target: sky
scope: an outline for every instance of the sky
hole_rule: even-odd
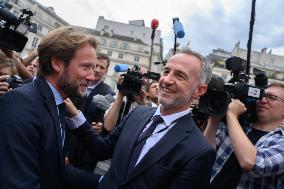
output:
[[[176,41],[182,45],[189,45],[192,49],[201,53],[206,56],[214,49],[220,48],[230,52],[238,41],[240,42],[240,47],[246,49],[249,33],[249,26],[252,2],[251,0],[79,0],[36,0],[46,7],[52,6],[56,14],[62,18],[70,24],[95,29],[97,21],[99,16],[104,16],[105,19],[123,23],[128,23],[129,20],[145,20],[145,27],[150,27],[152,19],[158,19],[160,24],[158,28],[161,32],[164,44],[164,56],[174,45],[174,36],[172,19],[177,16],[184,27],[185,37]],[[259,51],[265,47],[274,54],[284,56],[284,0],[256,0],[256,11],[252,43],[252,49]]]

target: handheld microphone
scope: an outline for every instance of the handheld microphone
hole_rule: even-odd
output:
[[[185,34],[182,24],[180,23],[178,18],[173,18],[173,27],[175,35],[179,38],[183,38],[185,35]]]
[[[108,94],[104,96],[102,95],[95,95],[92,100],[92,103],[99,108],[99,109],[104,111],[108,109],[113,101],[115,100],[113,96],[110,94]]]
[[[117,64],[116,66],[115,64],[114,70],[117,72],[124,72],[128,71],[128,65],[126,64]]]
[[[159,21],[157,19],[153,19],[151,22],[151,27],[154,31],[155,30],[157,29],[159,25]]]
[[[153,19],[151,22],[151,26],[152,30],[151,39],[153,40],[155,36],[155,31],[158,27],[159,25],[159,21],[157,19]]]

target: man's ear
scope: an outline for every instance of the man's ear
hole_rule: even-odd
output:
[[[56,72],[60,72],[63,68],[62,67],[64,66],[63,61],[58,59],[54,57],[51,58],[51,63],[53,68]]]
[[[199,86],[198,87],[195,92],[194,95],[196,98],[198,96],[199,97],[206,93],[207,89],[207,85],[203,84],[202,84]]]

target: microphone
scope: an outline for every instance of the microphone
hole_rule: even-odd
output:
[[[118,72],[124,72],[128,71],[128,65],[126,64],[116,64],[114,68],[115,71]]]
[[[185,33],[182,25],[179,21],[179,18],[175,17],[177,18],[173,18],[173,27],[175,35],[179,38],[183,38],[185,35]]]
[[[154,31],[155,30],[157,29],[159,25],[159,21],[157,19],[153,19],[151,22],[151,27]]]
[[[104,111],[108,109],[113,101],[115,100],[113,96],[110,94],[108,94],[104,96],[102,95],[95,95],[92,100],[92,103],[101,110]]]
[[[159,25],[159,21],[157,19],[153,19],[151,22],[151,26],[152,30],[151,39],[153,40],[155,36],[155,31],[158,27]]]

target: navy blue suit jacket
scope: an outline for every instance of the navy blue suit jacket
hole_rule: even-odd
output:
[[[66,145],[62,150],[58,111],[55,102],[54,97],[50,88],[44,78],[38,78],[33,82],[22,86],[11,91],[0,97],[0,186],[1,189],[34,189],[38,188],[45,189],[58,189],[63,188],[65,177],[69,183],[71,181],[80,186],[80,176],[87,177],[85,181],[95,185],[97,181],[95,177],[88,179],[89,174],[85,175],[69,166],[64,166],[64,155],[66,151]],[[68,143],[68,129],[66,126],[66,137],[65,144]]]
[[[110,169],[103,178],[99,185],[98,189],[184,189],[204,189],[209,187],[210,174],[215,160],[215,151],[205,138],[202,133],[196,125],[190,115],[186,115],[179,119],[174,127],[166,133],[166,135],[152,148],[149,151],[129,175],[126,175],[129,161],[136,141],[145,126],[150,120],[154,113],[155,108],[142,107],[138,107],[122,120],[122,122],[104,139],[105,149],[111,151],[115,148]],[[99,150],[94,144],[97,144],[97,138],[92,136],[92,132],[90,132],[88,127],[83,126],[76,131],[77,136],[84,140],[94,154]]]

